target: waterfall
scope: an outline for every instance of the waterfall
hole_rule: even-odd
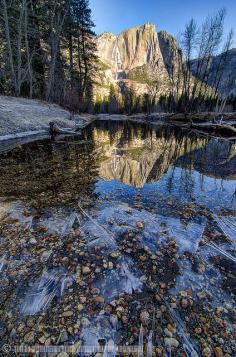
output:
[[[119,74],[122,70],[122,64],[120,52],[118,45],[118,41],[117,38],[113,49],[112,55],[112,59],[114,62],[115,76],[115,80],[118,80]]]

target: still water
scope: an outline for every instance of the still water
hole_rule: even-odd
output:
[[[207,356],[218,351],[232,356],[235,349],[235,317],[236,215],[236,142],[210,138],[187,133],[173,128],[148,126],[121,122],[106,122],[98,121],[84,130],[80,139],[61,138],[42,140],[0,148],[0,327],[1,340],[13,346],[22,345],[72,346],[75,350],[89,345],[96,349],[105,348],[104,356],[108,356],[108,347],[123,346],[144,347],[146,355]]]

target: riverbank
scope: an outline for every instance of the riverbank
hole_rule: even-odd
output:
[[[0,96],[0,137],[8,135],[38,131],[48,130],[50,121],[53,122],[62,127],[73,128],[83,127],[86,123],[90,121],[90,115],[83,116],[81,115],[73,115],[68,111],[58,105],[30,99]]]
[[[189,114],[185,117],[183,114],[159,113],[155,113],[150,115],[146,115],[142,113],[130,115],[112,114],[114,115],[105,114],[89,115],[91,114],[74,115],[58,105],[30,99],[0,96],[0,140],[3,141],[14,139],[25,138],[31,136],[44,135],[48,135],[49,123],[53,122],[61,127],[74,129],[83,128],[95,120],[109,120],[132,121],[142,123],[146,123],[162,125],[164,124],[182,126],[186,126],[186,123],[194,122],[195,123],[204,123],[211,122],[215,115],[215,113],[207,113]],[[222,115],[224,120],[229,125],[236,125],[236,113],[226,113]]]

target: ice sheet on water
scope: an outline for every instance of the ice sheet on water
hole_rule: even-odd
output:
[[[236,242],[236,217],[230,216],[225,216],[221,217],[217,215],[214,215],[214,219],[222,231],[229,240],[234,241]]]
[[[158,227],[157,222],[154,215],[145,210],[140,211],[136,209],[132,208],[125,204],[118,204],[111,206],[103,206],[96,214],[96,219],[97,223],[105,229],[111,237],[117,238],[121,236],[126,232],[132,230],[137,230],[136,224],[141,221],[144,225],[144,229],[140,230],[138,234],[141,239],[140,241],[153,251],[156,251],[156,244],[158,237]],[[91,222],[87,221],[81,229],[90,239],[89,245],[100,244],[103,242],[105,244],[107,240],[106,234],[102,234],[100,230]]]
[[[143,357],[144,355],[144,330],[142,325],[140,326],[139,335],[138,350],[138,357]]]
[[[227,248],[225,249],[221,247],[213,242],[206,242],[206,245],[212,249],[214,251],[218,253],[218,255],[220,255],[229,260],[235,263],[236,265],[236,256],[234,256],[229,253],[228,254]]]
[[[65,221],[65,223],[62,231],[61,234],[62,237],[66,237],[70,232],[70,231],[74,225],[76,223],[74,222],[79,222],[79,218],[77,213],[75,212],[71,212],[71,213],[67,218]]]
[[[180,275],[177,277],[175,287],[170,290],[171,294],[176,295],[181,291],[191,289],[194,297],[196,297],[197,293],[202,291],[206,292],[209,296],[211,300],[211,304],[215,306],[222,305],[223,302],[229,300],[229,295],[221,289],[222,277],[219,271],[208,261],[205,262],[206,269],[203,275],[193,270],[192,264],[186,259],[182,259],[178,262],[180,269]],[[203,248],[204,250],[207,248]]]
[[[147,357],[152,357],[153,355],[153,331],[151,330],[148,337],[147,350]]]
[[[38,219],[35,218],[33,224],[34,229],[40,228],[41,227],[45,227],[48,229],[48,233],[55,234],[59,235],[63,237],[67,235],[68,234],[75,223],[78,223],[79,219],[77,214],[75,211],[69,212],[69,211],[62,208],[56,208],[58,209],[53,209],[45,211],[43,215]]]
[[[197,251],[199,242],[201,240],[205,227],[205,222],[201,223],[190,222],[184,223],[178,218],[172,217],[167,217],[153,214],[143,209],[141,211],[131,207],[126,204],[114,204],[111,206],[103,206],[100,210],[96,212],[96,221],[112,236],[116,238],[122,237],[124,233],[135,230],[139,243],[147,247],[154,253],[156,252],[160,234],[165,237],[172,236],[175,240],[181,253],[187,251],[192,253]],[[100,230],[91,222],[87,221],[81,230],[90,238],[89,243],[90,246],[105,244],[107,239],[106,235],[102,234]],[[137,229],[137,222],[142,222],[143,226],[143,229]]]
[[[7,254],[4,254],[0,259],[0,274],[2,272],[5,266],[5,262],[7,257]]]
[[[186,353],[187,357],[200,357],[201,355],[199,347],[191,338],[191,337],[186,331],[186,329],[183,322],[180,317],[179,312],[174,309],[171,308],[169,304],[166,301],[165,303],[174,322],[177,329],[177,333],[181,339],[185,353]]]
[[[103,355],[103,357],[115,357],[116,355],[116,347],[114,343],[113,339],[111,339],[106,343]]]
[[[100,346],[99,341],[101,341],[102,340],[106,342],[111,341],[116,341],[118,327],[116,318],[112,319],[112,317],[101,312],[97,317],[92,320],[89,324],[85,323],[82,329],[80,336],[83,342],[83,345],[92,347],[96,350],[100,350]],[[82,323],[83,325],[83,321],[82,319]]]
[[[14,220],[15,220],[19,221],[24,228],[29,229],[31,228],[32,224],[33,216],[27,210],[23,203],[19,201],[17,202],[12,202],[11,206],[8,211],[8,217]],[[27,211],[27,215],[26,212],[26,210]]]
[[[117,268],[107,272],[101,280],[97,282],[96,286],[100,289],[100,293],[104,298],[106,302],[110,302],[120,294],[123,293],[131,294],[136,291],[137,292],[141,291],[143,284],[138,276],[138,272],[134,269],[131,261],[127,259],[122,261]]]
[[[33,285],[29,290],[26,295],[25,300],[21,309],[21,312],[25,315],[36,315],[39,311],[43,311],[47,309],[52,301],[56,297],[60,297],[63,295],[64,291],[67,287],[72,282],[72,278],[68,276],[63,268],[56,268],[49,271],[45,271],[41,277],[37,279]]]
[[[167,217],[157,215],[158,221],[159,232],[165,236],[166,235],[173,237],[178,246],[180,252],[182,253],[186,251],[192,253],[196,252],[198,249],[199,243],[202,237],[205,227],[205,223],[200,224],[200,223],[191,222],[183,223],[179,218]]]

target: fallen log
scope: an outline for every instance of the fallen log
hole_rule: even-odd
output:
[[[51,136],[60,135],[80,135],[80,132],[71,128],[63,128],[59,127],[56,123],[52,122],[50,122],[49,125],[49,132]]]
[[[223,135],[232,136],[236,136],[236,128],[232,127],[234,126],[220,124],[208,123],[204,123],[199,124],[191,123],[191,128],[196,129],[200,129],[204,131],[213,132],[217,132]]]

